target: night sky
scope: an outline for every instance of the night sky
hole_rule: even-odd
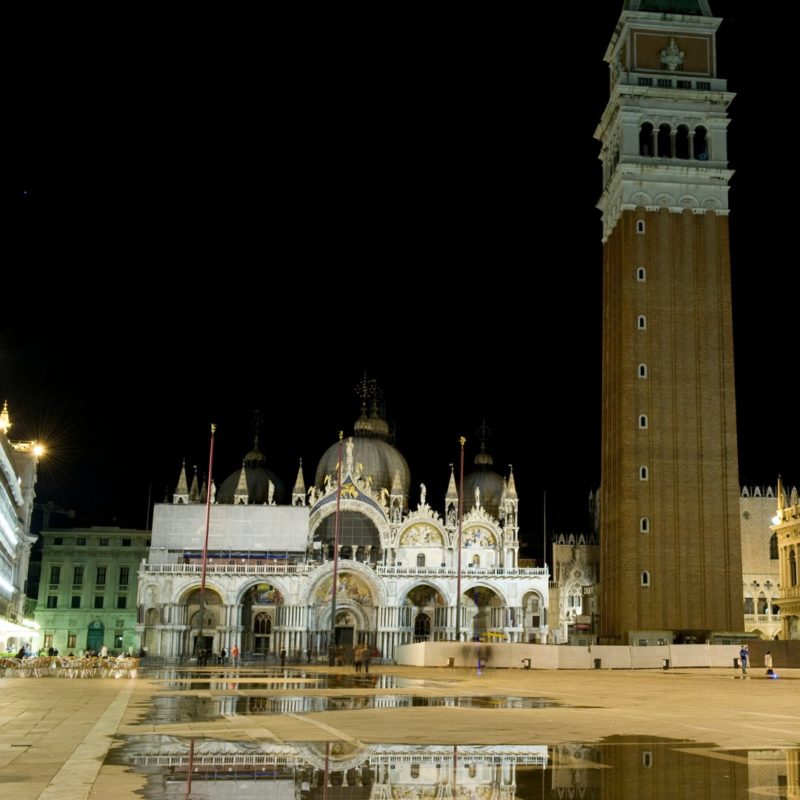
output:
[[[264,20],[200,17],[171,21],[128,20],[103,38],[52,45],[34,28],[22,28],[7,78],[0,352],[0,395],[9,400],[16,437],[45,439],[50,452],[39,468],[38,500],[78,511],[78,521],[144,527],[149,495],[158,502],[175,483],[182,457],[206,470],[209,421],[218,423],[216,480],[236,470],[251,444],[253,410],[265,419],[260,442],[269,466],[291,486],[301,456],[310,482],[318,459],[342,428],[350,434],[360,406],[353,389],[365,371],[384,389],[388,418],[412,470],[412,503],[423,480],[431,503],[440,506],[460,435],[466,435],[468,467],[477,450],[476,430],[484,418],[493,434],[487,446],[501,472],[515,465],[527,555],[541,555],[543,492],[547,492],[548,530],[588,530],[587,495],[599,482],[601,228],[599,146],[591,137],[607,100],[608,75],[602,59],[623,3],[610,0],[589,4],[532,4],[527,11],[369,12],[304,10]],[[782,179],[795,168],[776,147],[793,130],[772,111],[779,75],[793,75],[794,36],[736,2],[711,2],[716,15],[727,17],[719,36],[720,72],[739,95],[731,109],[732,229],[735,334],[741,481],[751,484],[797,475],[789,405],[781,399],[781,375],[792,371],[794,342],[788,266],[794,226]]]

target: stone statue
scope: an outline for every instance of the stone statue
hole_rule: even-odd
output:
[[[388,507],[389,503],[389,492],[386,487],[382,487],[380,491],[380,496],[381,502],[384,507]]]
[[[476,485],[475,490],[475,505],[476,509],[481,507],[480,498],[480,487]]]
[[[456,513],[455,508],[451,505],[447,513],[447,527],[455,527],[456,523]]]
[[[420,485],[420,506],[425,506],[426,502],[426,485],[422,482]]]
[[[680,50],[676,42],[675,38],[670,38],[668,47],[661,51],[661,63],[668,68],[669,71],[676,71],[678,67],[683,65],[685,57],[685,53]]]
[[[324,481],[325,493],[329,493],[331,489],[331,476],[327,473],[324,478]]]
[[[392,508],[391,514],[391,518],[393,523],[400,523],[402,514],[399,504],[395,503]]]
[[[346,471],[352,473],[354,468],[353,454],[354,448],[354,444],[353,437],[348,437],[345,447],[346,453]]]
[[[217,490],[215,484],[212,479],[211,486],[211,502],[212,504],[216,504],[216,494]]]
[[[308,497],[309,505],[313,506],[317,501],[317,491],[316,487],[312,485],[308,491]]]
[[[270,506],[275,505],[274,496],[275,486],[272,481],[268,481],[268,503]]]

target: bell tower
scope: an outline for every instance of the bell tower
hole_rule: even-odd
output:
[[[599,203],[603,225],[603,387],[602,391],[600,641],[623,644],[702,640],[711,632],[743,631],[740,528],[728,223],[730,170],[727,159],[728,107],[734,98],[717,72],[716,36],[721,20],[712,16],[707,0],[627,0],[605,57],[610,69],[610,98],[594,137],[600,141],[604,188]]]

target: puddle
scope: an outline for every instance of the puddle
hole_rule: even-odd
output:
[[[156,695],[148,705],[147,722],[152,724],[185,723],[211,720],[228,716],[261,714],[268,715],[287,713],[299,714],[329,711],[383,708],[438,707],[517,709],[546,708],[562,705],[543,698],[496,696],[425,697],[410,695],[366,695],[334,697],[301,695],[295,696],[269,696],[244,694],[212,697]]]
[[[234,682],[238,689],[282,690],[291,689],[328,689],[347,688],[388,689],[407,688],[440,685],[432,682],[382,674],[365,674],[309,673],[296,670],[274,668],[255,671],[229,671],[221,670],[217,673],[171,670],[159,670],[147,673],[147,677],[153,680],[163,682],[163,688],[177,690],[215,690],[224,689]]]
[[[709,744],[641,737],[614,737],[595,744],[492,746],[412,745],[383,744],[358,746],[337,741],[328,743],[274,743],[180,738],[150,735],[125,739],[112,748],[106,761],[145,776],[144,798],[184,798],[190,795],[194,800],[218,798],[293,798],[301,800],[391,798],[430,800],[434,798],[582,798],[586,800],[662,797],[678,800],[735,800],[751,797],[789,798],[799,796],[798,750],[721,750]]]

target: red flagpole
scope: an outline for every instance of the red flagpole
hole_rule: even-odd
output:
[[[461,446],[460,461],[460,478],[458,504],[458,523],[457,546],[458,550],[457,561],[457,588],[456,611],[456,640],[461,642],[461,584],[462,562],[462,529],[463,507],[464,465],[464,450],[466,439],[462,436],[459,440]]]
[[[340,507],[342,480],[342,451],[343,431],[340,431],[337,461],[337,486],[334,537],[334,553],[332,587],[331,622],[329,649],[329,666],[333,666],[335,662],[336,648],[336,609],[338,574],[338,556],[340,521]]]
[[[200,623],[198,639],[195,643],[195,649],[199,655],[198,642],[202,648],[204,644],[204,630],[205,596],[208,546],[210,523],[210,516],[212,492],[212,481],[213,459],[216,424],[211,423],[211,433],[209,455],[208,475],[206,489],[205,530],[202,554],[200,600]]]

